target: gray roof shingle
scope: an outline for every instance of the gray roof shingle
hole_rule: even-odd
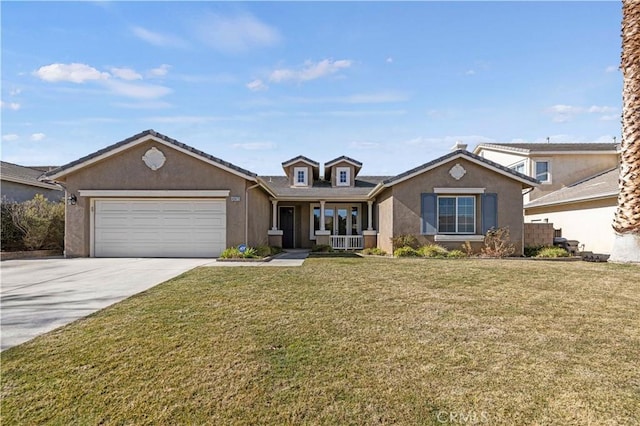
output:
[[[601,173],[570,185],[536,199],[526,205],[525,208],[539,207],[543,206],[568,203],[617,196],[619,190],[618,183],[619,169],[615,168],[601,172]]]
[[[38,186],[42,186],[46,185],[51,187],[53,189],[59,189],[57,186],[38,181],[38,178],[43,175],[43,172],[32,168],[2,161],[0,164],[0,175],[2,179],[22,181],[27,184],[31,183]]]
[[[302,197],[325,198],[366,197],[375,186],[389,177],[387,176],[362,176],[357,178],[354,187],[332,187],[330,182],[323,180],[318,180],[310,187],[292,187],[289,183],[289,179],[285,176],[261,176],[261,178],[278,197]]]
[[[176,146],[228,168],[253,178],[258,177],[255,173],[239,167],[183,143],[150,129],[130,137],[93,153],[48,172],[43,176],[52,176],[92,159],[100,156],[120,147],[147,136],[154,136],[168,143]]]
[[[584,151],[618,151],[619,145],[615,143],[488,143],[486,144],[479,144],[474,151],[476,151],[480,148],[495,148],[508,149],[514,151],[525,153],[548,152],[561,152]]]
[[[537,184],[539,183],[536,179],[494,162],[485,158],[464,150],[457,150],[450,153],[424,164],[393,177],[387,179],[382,183],[386,184],[390,184],[409,176],[431,167],[439,163],[444,162],[456,156],[461,154],[481,162],[487,165],[498,169],[511,175],[515,178],[528,181],[533,184]]]

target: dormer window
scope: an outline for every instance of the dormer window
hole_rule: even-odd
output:
[[[294,185],[297,186],[308,186],[308,177],[307,173],[308,169],[305,167],[295,167],[294,170]]]
[[[337,167],[336,170],[336,186],[350,186],[350,168],[348,167]]]

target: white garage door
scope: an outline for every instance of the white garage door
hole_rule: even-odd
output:
[[[161,200],[95,200],[94,236],[94,256],[99,257],[217,257],[226,247],[226,200],[195,200],[191,199]]]

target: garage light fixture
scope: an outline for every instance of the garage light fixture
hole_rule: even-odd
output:
[[[76,205],[77,203],[77,198],[75,194],[71,194],[67,199],[68,206],[69,205]]]

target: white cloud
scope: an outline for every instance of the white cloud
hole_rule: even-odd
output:
[[[386,62],[387,63],[393,63],[393,58],[391,57],[387,57]]]
[[[88,65],[79,63],[64,64],[60,63],[54,63],[40,68],[33,73],[34,75],[43,80],[49,82],[59,82],[64,81],[76,83],[83,83],[87,81],[106,80],[110,77],[109,73],[101,72],[94,68]]]
[[[238,148],[246,150],[267,150],[275,148],[276,146],[274,143],[270,142],[250,142],[248,143],[238,143],[231,145],[235,148]]]
[[[560,123],[568,122],[578,115],[587,114],[606,114],[599,118],[602,120],[612,120],[614,116],[614,112],[618,111],[618,107],[602,106],[594,105],[590,107],[585,107],[560,104],[551,106],[546,110],[553,115],[552,120],[553,122]]]
[[[279,31],[249,14],[243,14],[235,16],[224,16],[216,14],[209,14],[196,24],[194,28],[197,36],[205,43],[217,50],[229,53],[235,53],[244,52],[254,48],[273,46],[280,42],[281,38]]]
[[[158,33],[139,26],[135,26],[131,28],[131,30],[135,36],[144,41],[155,46],[164,47],[171,47],[182,48],[187,47],[187,43],[180,38],[172,35]]]
[[[4,134],[6,135],[2,135],[2,141],[8,142],[12,142],[17,140],[19,139],[19,135],[15,134]]]
[[[162,123],[179,124],[197,124],[217,121],[221,121],[222,118],[214,116],[159,116],[155,117],[150,117],[145,119],[145,121],[150,122]]]
[[[264,84],[264,82],[260,79],[256,79],[246,84],[246,86],[249,90],[254,91],[263,91],[268,89],[268,85]]]
[[[14,88],[16,89],[12,89],[9,94],[11,95],[9,96],[16,96],[22,93],[22,89],[18,88]]]
[[[8,102],[0,101],[0,108],[5,109],[9,109],[15,111],[19,110],[21,107],[22,106],[18,103],[14,102]]]
[[[169,108],[172,106],[170,103],[162,101],[143,101],[141,102],[132,102],[134,103],[119,102],[113,103],[114,106],[122,108],[133,109],[160,109]]]
[[[112,75],[116,77],[121,79],[130,81],[135,80],[141,80],[142,76],[134,70],[129,68],[115,68],[115,67],[110,69]]]
[[[599,106],[593,105],[595,106],[591,106],[588,110],[589,113],[610,113],[614,112],[618,110],[619,109],[615,107],[605,106]]]
[[[46,135],[43,133],[34,133],[30,136],[30,140],[33,141],[41,141],[45,139]]]
[[[616,66],[611,65],[611,66],[606,67],[605,70],[606,73],[612,73],[617,71],[618,69],[618,67]]]
[[[326,59],[316,63],[307,60],[300,69],[286,69],[288,68],[277,69],[272,72],[269,77],[269,81],[279,83],[289,81],[303,82],[312,80],[327,76],[335,73],[342,69],[350,68],[352,64],[352,60],[337,60],[337,61]]]
[[[149,76],[154,77],[162,77],[166,75],[171,67],[171,66],[167,64],[163,64],[158,67],[151,69],[148,73]]]
[[[165,96],[173,91],[169,88],[164,86],[148,84],[134,83],[130,83],[114,80],[110,80],[104,84],[115,94],[127,97],[139,99],[156,99]]]
[[[620,120],[621,118],[621,116],[620,115],[612,114],[610,115],[604,115],[600,117],[600,120],[603,121],[611,121]]]
[[[476,73],[476,71],[472,69],[470,69],[465,72],[465,75],[475,75]]]
[[[478,144],[485,143],[496,143],[495,139],[494,139],[479,135],[462,135],[458,136],[430,137],[417,137],[403,143],[408,145],[424,147],[443,147],[450,148],[458,142],[461,142],[467,144],[469,149]]]
[[[355,149],[359,149],[363,150],[370,149],[376,149],[380,147],[380,143],[376,142],[362,141],[352,141],[349,145],[350,148]]]

